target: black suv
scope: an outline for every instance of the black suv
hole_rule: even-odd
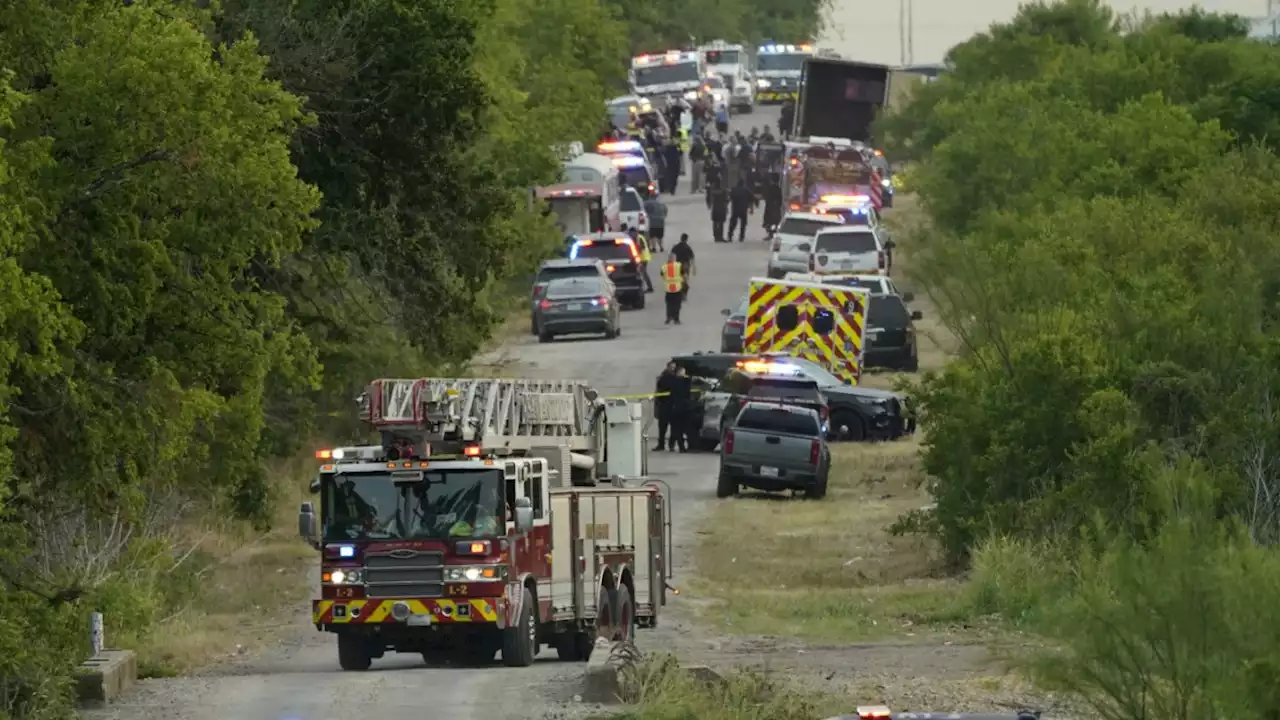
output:
[[[864,368],[884,368],[912,372],[918,371],[918,357],[915,328],[913,322],[922,318],[922,312],[908,310],[902,297],[897,295],[871,295],[866,324],[866,345],[864,355]]]
[[[642,275],[643,269],[639,249],[631,238],[623,233],[599,233],[579,236],[569,249],[569,258],[574,259],[597,259],[605,263],[607,273],[616,287],[616,298],[620,305],[641,309],[645,307],[645,286]]]
[[[915,429],[915,420],[902,395],[892,392],[848,385],[823,367],[807,359],[769,353],[761,358],[780,365],[788,365],[816,384],[826,401],[829,413],[829,435],[832,440],[891,440],[913,433]],[[725,382],[721,382],[721,390],[725,392]]]

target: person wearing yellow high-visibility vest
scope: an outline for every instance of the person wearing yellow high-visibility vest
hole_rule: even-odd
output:
[[[624,227],[624,231],[628,232],[635,244],[640,257],[640,273],[644,282],[647,293],[652,293],[654,290],[648,268],[651,257],[648,241],[644,235],[639,233],[638,229],[633,227],[629,229]]]
[[[665,324],[681,324],[680,312],[684,299],[684,272],[681,264],[678,260],[676,255],[673,251],[668,256],[667,262],[661,267],[661,275],[665,293],[666,317]]]

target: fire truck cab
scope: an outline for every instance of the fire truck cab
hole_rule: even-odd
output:
[[[488,663],[499,652],[505,665],[529,666],[543,646],[553,646],[562,660],[586,661],[598,638],[630,642],[637,627],[655,627],[670,575],[670,515],[661,483],[643,476],[642,412],[637,404],[591,400],[579,410],[572,392],[549,392],[547,381],[486,381],[428,378],[416,381],[376,381],[364,401],[365,418],[376,418],[382,444],[319,451],[320,471],[311,488],[319,502],[302,504],[298,532],[321,552],[321,587],[311,606],[316,629],[337,635],[339,666],[348,671],[366,670],[387,652],[420,653],[427,662]],[[612,463],[619,472],[604,485],[570,472],[592,458],[592,438],[620,438]],[[603,436],[575,426],[581,416],[608,427]],[[515,405],[526,420],[513,422],[505,405]],[[401,405],[397,387],[417,388]]]

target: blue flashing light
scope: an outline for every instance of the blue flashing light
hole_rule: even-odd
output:
[[[622,156],[614,159],[615,166],[621,168],[637,168],[645,166],[646,161],[643,157],[635,156]]]
[[[355,557],[355,547],[350,545],[339,546],[338,551],[339,557],[346,559]]]
[[[597,148],[601,153],[638,153],[644,151],[643,147],[640,142],[634,141],[613,141],[609,142],[600,143]]]

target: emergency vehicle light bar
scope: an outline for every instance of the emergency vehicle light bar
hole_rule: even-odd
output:
[[[808,44],[794,45],[764,45],[759,47],[759,52],[769,54],[784,53],[807,52],[812,52],[812,46]]]
[[[616,141],[612,142],[602,142],[596,148],[602,153],[608,153],[617,152],[621,153],[634,152],[643,152],[643,146],[638,141]]]
[[[616,167],[625,168],[631,168],[644,166],[646,161],[641,157],[628,155],[628,156],[613,157],[613,162]]]

